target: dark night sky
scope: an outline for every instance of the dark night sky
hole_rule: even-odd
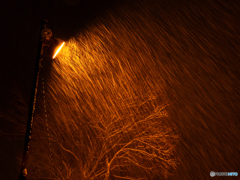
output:
[[[0,2],[0,16],[1,20],[0,37],[0,46],[1,50],[0,57],[0,113],[11,116],[13,105],[18,99],[15,94],[20,95],[29,104],[35,64],[37,54],[40,26],[41,19],[47,19],[55,37],[67,40],[74,36],[85,28],[89,24],[94,23],[96,17],[104,16],[104,12],[118,6],[125,6],[121,0],[33,0],[4,0]],[[223,64],[223,75],[230,73],[228,77],[224,77],[216,82],[223,82],[224,88],[229,77],[231,84],[227,88],[232,89],[237,97],[227,96],[226,102],[223,97],[219,97],[220,101],[219,109],[226,106],[226,108],[230,112],[224,112],[226,116],[223,115],[219,120],[237,122],[237,115],[239,118],[239,109],[237,111],[237,106],[239,107],[239,91],[235,92],[239,79],[239,54],[231,54],[238,51],[236,49],[240,47],[239,37],[239,24],[236,20],[240,18],[240,5],[238,0],[229,0],[229,7],[219,6],[223,12],[231,17],[235,16],[235,19],[230,19],[228,27],[222,27],[221,35],[222,39],[216,33],[208,32],[213,34],[213,41],[218,49],[213,53],[210,52],[207,57],[219,60],[219,65]],[[0,134],[0,179],[14,179],[19,170],[15,159],[18,155],[19,151],[15,150],[17,143],[17,147],[23,147],[22,141],[12,141]],[[180,119],[178,126],[188,127],[180,120],[185,118],[185,112],[191,114],[186,107],[182,112],[176,110],[173,114]],[[174,93],[178,97],[188,97],[188,92],[198,91],[197,87],[193,87],[193,91],[184,87],[181,88],[186,91],[182,94],[179,92]],[[0,133],[10,126],[6,119],[0,117]],[[233,35],[238,35],[231,41],[226,41],[228,44],[224,47],[225,40],[227,40]],[[187,103],[178,101],[179,108],[184,107]],[[228,22],[222,22],[219,18],[216,25],[228,24]],[[206,12],[216,17],[218,17],[217,12]],[[210,22],[214,22],[214,20],[206,15],[206,19]],[[237,132],[230,133],[229,138],[233,138]],[[173,0],[158,0],[166,2],[176,2]],[[184,158],[188,159],[187,151],[186,154],[182,153]],[[195,117],[194,110],[189,117]],[[185,167],[186,172],[187,167],[192,168],[191,163]],[[238,151],[229,143],[234,152]],[[189,108],[191,108],[191,98],[189,98]],[[180,13],[185,10],[177,7]],[[222,53],[223,55],[219,59],[217,55]],[[227,94],[223,87],[222,94]],[[214,26],[208,29],[219,29]],[[184,66],[188,67],[187,59]],[[205,119],[211,119],[211,115]],[[230,78],[231,74],[235,79]],[[200,22],[202,20],[195,17]],[[220,38],[215,41],[215,37]],[[170,92],[172,87],[169,85]],[[193,160],[194,155],[190,156]],[[199,32],[203,34],[200,28]],[[221,48],[218,42],[222,44]],[[207,109],[203,104],[202,107]],[[184,55],[182,59],[186,59]],[[182,131],[184,135],[184,127]],[[224,33],[227,38],[224,38]],[[226,69],[224,65],[227,64]],[[182,79],[176,75],[177,78]],[[210,122],[209,126],[211,130]],[[189,131],[189,134],[193,133]],[[209,147],[212,147],[210,143]]]

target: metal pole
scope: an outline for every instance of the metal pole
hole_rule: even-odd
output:
[[[19,179],[22,180],[26,180],[27,172],[27,163],[29,155],[29,151],[31,139],[32,132],[33,120],[36,105],[36,101],[38,86],[39,77],[41,68],[41,62],[43,59],[43,53],[44,39],[42,33],[47,24],[47,21],[42,21],[41,24],[41,32],[39,41],[37,58],[34,75],[33,84],[32,88],[31,99],[30,103],[29,110],[27,125],[25,139],[24,148],[21,166],[21,170]]]

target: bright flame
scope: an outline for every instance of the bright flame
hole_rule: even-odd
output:
[[[53,57],[53,60],[55,58],[62,48],[64,46],[65,42],[63,42],[59,48],[58,48]]]

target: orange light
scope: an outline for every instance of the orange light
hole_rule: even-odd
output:
[[[55,58],[62,48],[64,46],[65,42],[63,42],[59,48],[58,48],[53,57],[53,60]]]

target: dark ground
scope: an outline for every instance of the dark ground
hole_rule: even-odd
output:
[[[180,164],[174,173],[169,179],[210,179],[209,171],[222,172],[239,172],[240,149],[239,136],[239,104],[240,96],[239,92],[240,46],[240,1],[234,1],[194,1],[156,0],[127,3],[111,4],[106,1],[91,1],[87,3],[83,1],[69,7],[64,1],[36,1],[32,2],[26,1],[1,1],[1,60],[0,71],[1,75],[0,82],[1,86],[0,101],[1,112],[12,120],[18,112],[27,117],[27,111],[13,110],[18,102],[17,97],[13,95],[17,91],[21,92],[23,99],[28,103],[30,99],[31,84],[37,50],[39,23],[41,19],[48,19],[55,36],[67,40],[82,30],[90,23],[95,23],[96,17],[101,17],[106,10],[114,14],[112,7],[121,10],[130,9],[143,16],[130,21],[132,25],[142,23],[143,33],[149,31],[151,40],[145,42],[144,46],[152,47],[151,57],[161,61],[162,68],[159,72],[165,85],[165,94],[171,103],[168,109],[172,124],[177,127],[177,133],[182,137],[176,151],[180,159]],[[7,118],[1,118],[1,141],[0,150],[1,154],[0,179],[17,179],[20,168],[16,159],[21,157],[23,145],[23,135],[16,136],[17,132],[10,131],[17,125],[9,122]],[[150,14],[150,24],[141,21],[145,14]],[[137,4],[142,4],[146,11],[139,11]],[[163,29],[154,30],[154,23]],[[9,110],[17,112],[15,115],[9,114]]]

